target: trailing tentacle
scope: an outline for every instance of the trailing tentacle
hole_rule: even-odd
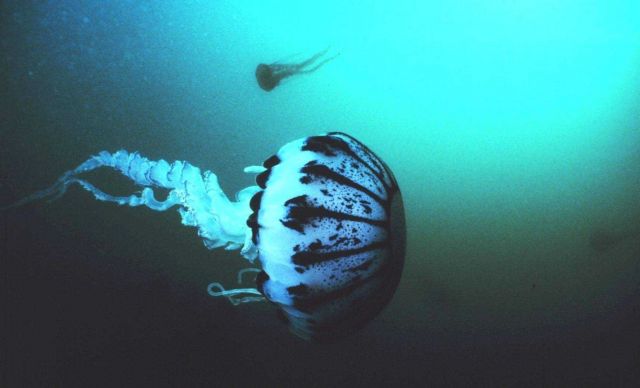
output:
[[[130,153],[124,150],[120,150],[114,153],[103,151],[87,160],[74,169],[66,172],[51,187],[35,193],[13,204],[0,209],[4,210],[20,206],[39,199],[55,200],[65,193],[69,185],[77,184],[94,195],[96,199],[128,206],[144,206],[157,211],[164,211],[178,204],[183,224],[198,228],[198,233],[207,248],[211,249],[224,246],[228,249],[242,248],[241,254],[251,261],[256,257],[256,250],[251,240],[251,231],[246,225],[246,220],[250,213],[249,200],[260,189],[256,186],[247,187],[237,194],[237,201],[230,201],[219,185],[217,177],[212,171],[201,172],[199,168],[183,161],[169,163],[162,159],[155,161],[150,160],[136,152]],[[118,171],[138,185],[144,186],[140,194],[121,197],[109,195],[84,179],[77,178],[79,175],[101,167],[109,167]],[[155,198],[152,186],[169,190],[166,200],[160,201]]]

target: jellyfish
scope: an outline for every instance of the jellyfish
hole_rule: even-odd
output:
[[[397,182],[388,166],[366,146],[346,133],[333,132],[323,135],[306,137],[288,143],[261,165],[246,167],[244,172],[256,174],[256,185],[241,189],[233,202],[223,192],[214,173],[202,170],[184,161],[150,160],[136,152],[120,150],[113,153],[102,151],[61,176],[52,186],[4,208],[20,206],[35,200],[61,197],[70,185],[76,184],[93,194],[97,200],[133,207],[143,206],[160,212],[177,206],[183,225],[195,227],[206,248],[240,249],[240,254],[253,265],[238,272],[239,283],[246,273],[255,273],[255,287],[228,289],[216,281],[208,285],[208,293],[214,297],[224,297],[234,304],[267,301],[276,306],[280,316],[297,336],[312,341],[329,341],[341,338],[359,330],[381,312],[391,299],[400,281],[405,255],[405,221],[402,197]],[[143,188],[141,192],[127,196],[115,196],[108,194],[80,176],[84,173],[103,167],[113,168]],[[168,194],[165,200],[156,199],[154,188],[167,189]]]
[[[314,63],[328,52],[328,48],[297,64],[291,64],[273,63],[268,65],[262,63],[258,65],[255,72],[257,81],[260,88],[268,92],[278,86],[283,79],[298,74],[308,74],[315,71],[328,62],[336,58],[339,54],[333,56],[325,59],[314,65]]]

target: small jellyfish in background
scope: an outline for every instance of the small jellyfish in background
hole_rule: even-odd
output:
[[[394,176],[385,163],[362,143],[347,134],[334,132],[324,135],[307,137],[288,143],[260,166],[247,167],[244,172],[257,173],[256,186],[247,187],[236,194],[236,201],[229,200],[220,187],[216,175],[210,171],[202,172],[187,162],[152,161],[138,154],[120,150],[114,153],[103,151],[62,175],[54,185],[5,208],[15,207],[42,198],[57,198],[63,195],[70,184],[77,184],[94,195],[96,199],[133,207],[142,206],[162,212],[176,205],[184,225],[195,227],[207,248],[241,249],[240,254],[256,266],[239,271],[239,282],[246,272],[257,272],[255,288],[226,289],[219,283],[210,283],[208,293],[216,297],[226,297],[233,305],[267,300],[276,305],[293,333],[305,339],[319,341],[333,340],[353,333],[375,317],[390,301],[399,283],[405,256],[405,222],[402,198]],[[102,167],[111,167],[144,188],[140,194],[123,197],[109,195],[78,175]],[[155,198],[153,187],[166,189],[170,192],[164,202]]]
[[[268,92],[272,90],[279,85],[282,80],[288,77],[299,74],[308,74],[315,71],[328,62],[336,58],[339,54],[333,56],[325,59],[318,63],[315,63],[330,50],[327,48],[302,62],[293,64],[273,63],[268,65],[262,63],[257,66],[255,73],[258,84],[262,89]]]

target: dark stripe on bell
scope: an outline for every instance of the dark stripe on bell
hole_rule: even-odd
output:
[[[355,277],[345,286],[335,290],[322,294],[318,294],[308,297],[294,298],[294,307],[303,312],[308,313],[313,313],[313,310],[319,306],[341,298],[346,298],[353,292],[361,287],[365,284],[376,279],[384,278],[389,275],[385,267],[383,266],[369,276],[363,278],[359,276]],[[376,290],[373,294],[369,294],[364,297],[375,305],[378,305],[384,301],[380,300],[379,302],[374,301],[377,295],[375,294],[381,290]],[[358,304],[362,301],[354,301],[352,303]]]
[[[246,222],[247,226],[248,226],[251,228],[257,227],[258,225],[257,221],[257,217],[256,213],[252,213],[248,218]]]
[[[334,150],[346,152],[345,148],[335,143],[335,139],[329,136],[309,136],[305,141],[305,142],[301,148],[304,151],[309,151],[326,155],[332,157],[337,155]]]
[[[248,218],[246,222],[247,226],[252,230],[252,242],[257,245],[258,242],[257,239],[259,231],[259,226],[257,220],[257,215],[254,211]]]
[[[343,134],[335,132],[326,136],[313,136],[308,138],[302,148],[302,150],[306,150],[318,153],[321,153],[327,156],[336,156],[336,152],[334,150],[341,152],[350,156],[371,170],[373,168],[360,159],[344,140],[331,135],[334,134]]]
[[[331,139],[329,140],[325,140],[327,143],[345,153],[369,169],[378,179],[388,192],[390,188],[387,184],[382,174],[387,170],[377,162],[378,156],[363,144],[354,138],[344,133],[338,132],[332,132],[325,136],[321,137],[324,139]],[[355,143],[360,145],[364,150],[366,152],[372,156],[372,161],[376,164],[375,168],[364,160],[354,151],[351,148],[345,141],[337,136],[343,136],[348,138]]]
[[[370,280],[372,278],[365,278],[363,281],[360,277],[351,281],[353,282],[344,287],[332,291],[325,294],[314,295],[313,297],[305,298],[297,298],[293,300],[294,307],[299,310],[308,314],[312,313],[314,308],[331,301],[348,296],[357,289],[362,286],[362,284]]]
[[[303,297],[309,294],[309,288],[305,285],[301,283],[302,284],[300,284],[296,286],[292,286],[287,288],[287,291],[291,297],[292,296]]]
[[[290,229],[296,230],[298,232],[302,234],[305,234],[304,230],[304,226],[303,223],[301,223],[295,220],[291,219],[286,220],[280,219],[281,223],[286,227]]]
[[[372,262],[372,260],[368,260],[356,266],[344,269],[343,272],[356,272],[365,271],[371,266]]]
[[[313,165],[307,164],[301,170],[301,172],[310,175],[324,177],[343,185],[348,186],[365,193],[380,203],[383,207],[386,206],[386,201],[370,190],[363,186],[342,175],[337,173],[324,165],[312,164]]]
[[[388,249],[388,245],[387,241],[381,241],[358,248],[352,249],[340,250],[328,252],[324,252],[304,251],[296,253],[292,256],[293,263],[297,265],[307,266],[344,257],[356,255],[362,253],[379,249]]]
[[[264,161],[263,166],[268,169],[276,165],[281,161],[279,157],[277,155],[273,155],[266,160]]]
[[[369,167],[371,171],[375,173],[387,189],[391,189],[386,183],[385,179],[382,177],[381,173],[383,172],[388,175],[391,181],[393,182],[393,179],[389,173],[388,169],[382,160],[370,149],[367,146],[348,134],[338,132],[333,134],[335,134],[346,137],[352,141],[360,146],[371,158],[372,163],[375,164],[376,169],[372,167],[367,163],[363,159],[362,163]]]
[[[385,220],[375,220],[350,214],[327,210],[325,207],[290,207],[286,219],[281,220],[282,223],[291,228],[303,232],[305,224],[307,224],[309,220],[314,219],[329,218],[338,220],[362,222],[370,225],[382,227],[387,227],[389,221]],[[286,224],[294,224],[298,227],[293,227]]]
[[[340,132],[332,132],[328,134],[331,136],[341,136],[345,137],[349,139],[354,143],[358,144],[366,154],[370,155],[372,161],[375,165],[375,168],[368,163],[362,159],[349,147],[352,152],[353,153],[349,154],[359,161],[373,172],[383,183],[387,188],[391,188],[387,186],[387,185],[382,173],[389,175],[388,170],[385,165],[379,157],[370,149],[367,146],[348,134]],[[392,179],[390,180],[393,181],[392,177],[388,176]],[[345,140],[339,139],[343,142]]]
[[[286,218],[280,220],[282,224],[289,228],[304,234],[304,227],[308,224],[310,220],[315,219],[329,218],[337,220],[352,221],[366,223],[370,225],[387,228],[388,224],[387,220],[375,220],[354,215],[329,210],[323,207],[314,207],[309,200],[307,195],[302,195],[288,200],[284,204],[288,209]]]
[[[259,210],[262,197],[264,192],[262,191],[258,191],[257,193],[253,195],[250,201],[250,207],[255,213],[258,209]]]
[[[257,175],[256,180],[256,184],[263,189],[267,188],[266,187],[266,183],[269,178],[271,171],[272,170],[268,169],[267,170]]]

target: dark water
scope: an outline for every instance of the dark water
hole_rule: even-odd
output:
[[[8,204],[51,183],[61,174],[100,150],[135,149],[154,159],[181,160],[215,171],[228,194],[253,183],[241,168],[260,163],[291,139],[332,130],[347,131],[374,149],[394,171],[404,194],[407,215],[408,251],[403,279],[391,304],[361,332],[338,343],[315,345],[291,336],[268,304],[233,305],[207,296],[206,285],[213,280],[233,285],[236,272],[247,265],[236,251],[206,251],[193,228],[182,227],[175,212],[160,213],[97,202],[75,187],[55,203],[40,202],[0,213],[1,301],[0,385],[10,387],[41,386],[236,386],[611,385],[634,386],[640,381],[640,203],[640,8],[633,0],[603,3],[565,2],[561,4],[476,2],[463,8],[443,3],[375,3],[368,7],[329,2],[308,7],[295,3],[248,5],[218,2],[0,2],[0,204]],[[289,79],[269,94],[258,88],[253,75],[257,63],[303,59],[327,47],[341,55],[314,74]],[[126,196],[137,189],[115,174],[99,171],[86,177],[112,193]]]

